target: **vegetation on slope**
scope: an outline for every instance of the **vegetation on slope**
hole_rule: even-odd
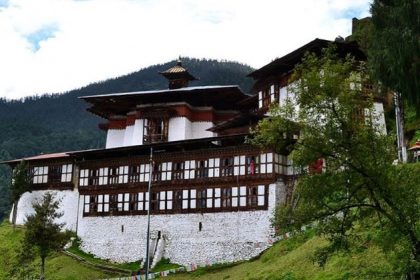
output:
[[[330,257],[323,267],[318,262],[319,258],[317,253],[329,245],[329,241],[310,232],[305,234],[299,234],[289,239],[278,242],[258,258],[248,262],[243,262],[236,265],[222,265],[204,268],[200,268],[196,271],[191,273],[182,273],[168,277],[169,280],[176,279],[191,280],[195,279],[218,280],[224,279],[235,280],[264,280],[331,279],[379,279],[383,280],[390,279],[400,279],[400,275],[394,273],[390,260],[394,255],[387,255],[374,245],[370,245],[363,249],[356,251],[351,251],[344,253],[336,253]]]
[[[330,242],[324,238],[315,236],[313,229],[303,234],[298,234],[288,239],[277,242],[274,246],[257,258],[248,262],[243,262],[236,264],[222,264],[200,269],[194,272],[188,273],[180,273],[169,277],[166,279],[199,279],[218,280],[223,279],[236,280],[262,280],[327,279],[400,279],[400,275],[393,272],[393,263],[398,256],[393,253],[384,253],[372,243],[366,245],[362,248],[352,251],[336,253],[329,258],[323,267],[319,263],[319,254]],[[55,254],[46,262],[46,279],[64,279],[73,280],[111,278],[119,276],[102,272],[83,265],[71,258],[60,254]],[[8,273],[17,265],[17,250],[23,237],[24,228],[17,228],[14,232],[10,224],[4,222],[0,228],[0,279],[12,279]],[[366,234],[376,235],[373,231]],[[35,265],[39,265],[38,259]]]
[[[118,277],[119,275],[109,273],[105,273],[85,266],[70,257],[60,254],[55,254],[48,258],[47,257],[46,268],[46,279],[65,280],[99,279],[113,277]],[[20,265],[17,259],[18,252],[24,235],[24,228],[17,228],[13,230],[12,226],[6,222],[3,222],[0,226],[0,279],[22,279],[20,278],[13,278],[10,273],[15,269],[19,268]],[[35,274],[39,271],[40,260],[38,259],[34,262]]]

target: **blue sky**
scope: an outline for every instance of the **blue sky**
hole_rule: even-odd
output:
[[[34,52],[38,51],[41,47],[40,43],[54,37],[54,33],[58,31],[58,27],[55,25],[47,25],[42,27],[38,30],[25,36],[28,42],[32,45],[33,49]]]
[[[15,99],[25,96],[47,93],[60,93],[95,82],[129,73],[153,64],[162,63],[183,56],[231,60],[238,61],[258,68],[316,38],[333,39],[340,35],[345,38],[351,31],[351,18],[356,17],[361,18],[369,15],[370,2],[365,0],[300,0],[290,1],[268,0],[249,1],[237,0],[71,0],[0,0],[0,77],[0,97]]]

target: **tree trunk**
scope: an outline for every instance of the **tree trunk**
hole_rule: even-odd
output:
[[[18,201],[16,201],[13,203],[12,216],[12,221],[13,229],[15,229],[17,216],[17,209]]]
[[[41,257],[41,269],[40,276],[40,280],[44,280],[45,278],[45,257]]]

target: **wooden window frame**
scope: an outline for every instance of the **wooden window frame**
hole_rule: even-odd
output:
[[[52,165],[48,166],[48,183],[61,183],[62,171],[62,165]]]
[[[196,160],[196,171],[195,178],[208,178],[209,176],[209,159],[205,159],[203,160]]]
[[[232,156],[230,157],[226,157],[220,158],[220,177],[224,177],[233,176],[234,174],[234,157]]]
[[[151,118],[148,118],[144,119],[143,126],[143,144],[155,143],[166,142],[168,141],[168,130],[169,122],[168,118],[162,118],[155,117]]]
[[[60,181],[64,183],[72,182],[73,166],[73,164],[63,164],[61,168],[61,179]]]
[[[176,161],[172,163],[172,179],[175,180],[182,180],[184,179],[185,167],[185,161]]]
[[[31,173],[33,174],[32,177],[32,184],[44,184],[48,183],[48,179],[49,167],[47,166],[36,166],[38,167],[33,167]]]
[[[108,184],[112,185],[120,183],[119,182],[119,172],[120,170],[118,166],[113,166],[108,168]]]
[[[159,194],[159,210],[162,211],[171,211],[174,209],[173,206],[174,191],[170,190],[166,191],[160,191]]]

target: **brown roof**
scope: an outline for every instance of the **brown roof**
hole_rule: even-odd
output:
[[[65,158],[70,156],[68,153],[64,152],[60,153],[42,154],[34,156],[18,159],[16,159],[8,161],[0,162],[0,163],[4,163],[11,164],[18,163],[22,161],[34,161],[39,160],[54,159]]]
[[[260,79],[268,76],[272,74],[287,73],[293,70],[296,64],[300,63],[303,57],[306,52],[310,52],[320,54],[322,50],[326,48],[331,44],[337,47],[337,52],[340,57],[344,57],[348,54],[352,54],[357,60],[367,60],[366,56],[360,49],[356,42],[338,42],[320,39],[316,38],[316,39],[280,58],[276,59],[263,67],[252,72],[248,76],[256,79]]]
[[[93,105],[87,110],[106,119],[108,119],[114,115],[125,115],[129,112],[136,109],[136,105],[149,104],[157,104],[177,102],[185,102],[192,106],[205,106],[212,107],[216,110],[239,110],[241,106],[238,105],[239,102],[250,96],[245,94],[237,85],[228,85],[226,86],[208,86],[188,87],[176,89],[159,90],[122,93],[88,96],[78,97]]]

